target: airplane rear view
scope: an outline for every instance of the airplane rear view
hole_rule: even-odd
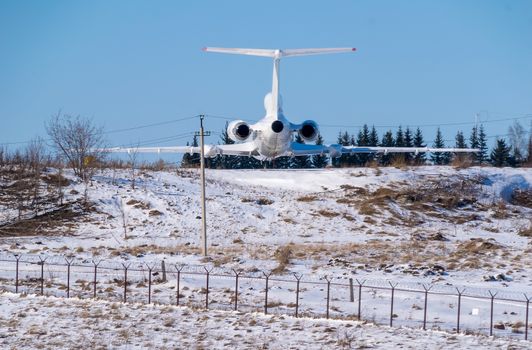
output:
[[[328,155],[332,157],[339,157],[343,154],[366,153],[410,153],[431,152],[478,152],[478,149],[464,148],[397,147],[344,146],[338,144],[324,145],[307,144],[314,142],[319,134],[318,122],[311,120],[306,120],[300,123],[292,123],[285,117],[282,107],[282,98],[280,94],[280,62],[282,58],[323,54],[344,53],[352,53],[357,50],[351,47],[337,48],[281,49],[222,48],[216,47],[207,47],[202,50],[208,52],[266,57],[273,58],[273,72],[271,92],[267,93],[264,99],[265,116],[253,125],[241,120],[235,120],[229,123],[227,131],[230,138],[237,143],[228,145],[204,145],[205,157],[213,157],[221,155],[251,156],[261,160],[272,160],[278,157],[289,156]],[[112,148],[104,150],[110,152],[174,153],[201,153],[200,147],[179,146],[171,147]],[[305,143],[294,142],[294,136],[297,133]]]

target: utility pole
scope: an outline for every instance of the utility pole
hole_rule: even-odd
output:
[[[204,136],[209,136],[211,132],[205,132],[204,130],[203,123],[204,115],[200,115],[200,133],[199,131],[200,141],[201,157],[200,161],[201,175],[201,201],[202,213],[201,217],[202,221],[202,238],[201,236],[202,253],[204,256],[208,256],[207,243],[207,237],[206,214],[206,197],[205,192],[206,188],[205,179],[205,167],[204,144]]]

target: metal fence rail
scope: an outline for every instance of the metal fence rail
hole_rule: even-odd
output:
[[[171,265],[161,261],[155,262],[133,261],[121,262],[101,260],[86,260],[70,257],[5,254],[0,254],[0,289],[17,293],[30,293],[63,297],[98,298],[118,302],[134,302],[183,305],[200,308],[289,315],[297,317],[317,317],[364,320],[379,324],[441,330],[528,339],[530,296],[506,291],[447,286],[435,284],[401,283],[379,280],[342,279],[331,276],[274,276],[269,272],[245,273],[241,271],[193,265]]]

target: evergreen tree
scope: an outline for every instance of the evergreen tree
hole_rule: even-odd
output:
[[[462,131],[458,131],[455,137],[455,148],[467,148],[467,144],[465,140],[465,138]],[[467,157],[467,155],[463,153],[455,153],[454,155],[454,159],[460,161],[464,161]]]
[[[404,134],[402,128],[402,126],[399,126],[399,127],[396,134],[395,141],[395,147],[405,147],[405,143]]]
[[[356,146],[369,146],[370,142],[370,132],[368,126],[364,124],[362,129],[358,133],[356,142]],[[370,159],[370,155],[368,154],[360,153],[356,155],[356,165],[361,166],[365,166]]]
[[[404,133],[401,125],[399,127],[396,133],[395,142],[395,147],[405,147],[405,140]],[[407,155],[404,153],[394,153],[392,157],[393,161],[397,164],[401,164],[405,162],[406,160]]]
[[[334,167],[346,167],[348,164],[350,158],[348,154],[343,154],[342,156],[335,158],[333,158],[332,163]],[[351,141],[349,135],[346,130],[344,133],[340,132],[338,136],[337,143],[340,145],[345,146],[349,146]]]
[[[450,154],[446,152],[442,153],[437,152],[431,154],[431,158],[432,162],[436,165],[445,165],[449,163],[450,161]],[[433,147],[436,148],[445,148],[444,140],[443,139],[440,128],[438,128],[437,131],[436,137],[434,141]]]
[[[478,136],[478,147],[480,150],[480,152],[478,152],[478,160],[479,164],[484,164],[488,159],[488,154],[487,137],[485,133],[483,125],[481,124],[479,129]]]
[[[492,150],[490,159],[493,166],[500,167],[506,166],[510,165],[510,147],[506,145],[505,139],[497,139],[495,148]]]
[[[456,136],[455,139],[455,148],[467,148],[467,144],[465,140],[465,138],[462,131],[458,131]]]
[[[476,125],[472,128],[471,134],[469,139],[471,147],[472,148],[474,149],[479,148],[479,142],[478,129]],[[472,156],[473,159],[475,164],[480,164],[480,157],[478,153],[473,153]]]
[[[355,153],[348,155],[348,165],[351,167],[356,166],[358,163],[358,155]],[[349,141],[348,145],[351,146],[357,146],[357,143],[354,134],[350,136],[349,137]]]
[[[393,136],[392,130],[388,130],[383,136],[381,143],[381,147],[394,147],[395,143]],[[389,166],[391,162],[392,157],[391,154],[381,154],[380,157],[380,164],[385,166]]]
[[[238,163],[238,159],[234,156],[223,155],[219,155],[218,157],[217,155],[217,162],[220,168],[225,169],[234,169]],[[230,144],[234,144],[235,142],[230,138],[227,130],[228,128],[228,122],[226,122],[225,127],[222,131],[220,138],[221,144],[227,145]]]
[[[404,133],[404,146],[407,147],[413,147],[413,137],[412,132],[409,127],[407,127]],[[406,164],[410,164],[413,158],[413,154],[411,153],[405,153],[404,155],[405,161],[408,163]]]
[[[369,135],[369,139],[368,146],[378,146],[379,142],[379,137],[375,127],[373,125],[371,131]]]
[[[311,161],[310,156],[296,156],[291,158],[290,168],[304,169],[305,168],[311,168]],[[298,133],[294,141],[301,144],[305,144],[303,140],[299,134]]]
[[[292,157],[286,156],[276,158],[272,163],[273,164],[273,168],[278,169],[287,169],[291,168]]]
[[[423,136],[421,131],[419,127],[418,127],[414,136],[413,141],[413,146],[419,148],[426,147],[426,145],[424,142]],[[414,163],[418,165],[423,165],[426,161],[426,154],[425,152],[421,152],[415,155],[414,156]]]
[[[201,162],[201,155],[198,153],[192,153],[194,154],[190,155],[190,160],[189,165],[192,167],[199,167]],[[197,134],[193,136],[192,147],[199,147]]]
[[[191,154],[189,153],[185,153],[182,158],[181,165],[182,168],[187,168],[191,167]],[[189,146],[190,145],[188,141],[186,145],[187,146]]]
[[[379,145],[379,137],[375,127],[373,125],[369,134],[368,145],[369,146],[374,146],[374,147]],[[371,161],[377,160],[377,154],[375,153],[372,153],[368,154],[368,162],[373,162]]]
[[[323,168],[327,166],[328,162],[328,156],[324,155],[315,155],[313,156],[312,157],[312,166],[315,168]],[[323,145],[323,139],[320,133],[318,136],[316,140],[316,145]]]

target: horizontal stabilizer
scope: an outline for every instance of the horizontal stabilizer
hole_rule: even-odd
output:
[[[239,48],[229,48],[207,47],[202,50],[208,52],[224,53],[256,56],[277,58],[297,56],[301,56],[322,54],[343,53],[356,51],[356,48],[321,48],[299,49],[288,49],[284,50],[280,49],[261,49]]]

